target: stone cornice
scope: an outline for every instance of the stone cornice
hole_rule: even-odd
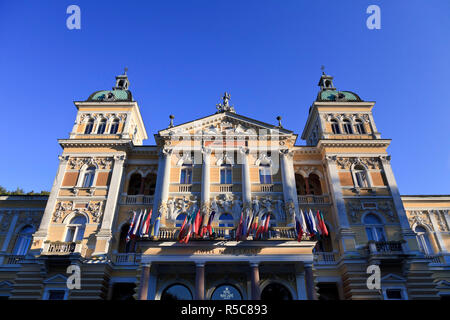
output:
[[[317,145],[317,149],[321,150],[325,147],[387,147],[390,145],[391,139],[380,139],[376,140],[368,139],[359,139],[351,140],[345,139],[339,140],[320,140]]]
[[[121,139],[109,140],[95,139],[97,140],[77,139],[58,139],[58,143],[64,148],[69,147],[115,147],[119,146],[120,147],[125,147],[130,150],[131,150],[133,146],[131,140],[125,140]]]

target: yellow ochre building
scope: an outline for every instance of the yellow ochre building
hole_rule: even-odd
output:
[[[323,73],[319,82],[320,91],[309,109],[309,114],[301,136],[307,145],[297,145],[298,134],[282,126],[281,118],[273,125],[238,114],[227,92],[209,116],[181,124],[174,124],[172,115],[169,124],[154,135],[156,145],[142,145],[148,137],[138,104],[133,98],[126,73],[117,77],[114,89],[94,92],[87,100],[74,102],[77,109],[75,124],[68,138],[58,140],[62,149],[55,179],[49,196],[0,196],[0,299],[138,299],[159,300],[182,299],[306,300],[353,299],[450,299],[450,195],[400,195],[387,151],[391,140],[382,138],[376,126],[372,112],[375,102],[365,101],[352,91],[339,91],[333,85],[333,77]],[[214,210],[214,237],[193,238],[186,244],[176,240],[187,214],[199,212],[207,219]],[[297,242],[295,217],[301,212],[322,212],[329,236],[311,237],[307,234]],[[144,236],[127,242],[126,238],[134,212],[152,209],[152,224],[160,216],[160,229],[155,237]],[[268,231],[260,238],[235,239],[242,213],[270,216]],[[69,288],[70,265],[80,269],[80,288]],[[369,288],[370,266],[379,266],[378,287]]]

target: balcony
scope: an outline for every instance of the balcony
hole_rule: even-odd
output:
[[[113,255],[113,262],[117,265],[136,265],[137,263],[137,254],[135,253],[117,253]]]
[[[297,239],[296,231],[292,228],[288,227],[270,227],[268,232],[263,235],[262,240],[283,240],[288,241]],[[223,240],[234,241],[236,234],[236,227],[214,227],[215,237],[213,238],[206,238],[202,239],[191,236],[191,240]],[[177,241],[178,233],[180,228],[171,228],[161,227],[159,231],[159,237],[155,240],[162,241]],[[311,239],[305,235],[304,235],[302,239],[307,241]],[[249,241],[253,237],[249,236]],[[143,240],[147,240],[149,238],[143,238]]]
[[[298,203],[301,204],[320,204],[318,205],[325,204],[329,204],[329,196],[327,195],[299,195],[298,198]]]
[[[122,199],[121,204],[132,205],[153,205],[153,200],[154,196],[146,195],[126,195],[122,197]]]
[[[314,263],[317,265],[328,265],[335,264],[336,262],[335,253],[333,252],[315,252],[314,255]]]
[[[398,259],[400,256],[405,255],[406,250],[403,249],[404,241],[370,241],[366,249],[368,253],[371,258],[379,258]]]
[[[190,184],[182,184],[178,185],[178,192],[183,193],[188,193],[192,191],[192,185]]]
[[[0,266],[1,264],[8,265],[17,265],[21,264],[24,260],[25,259],[25,255],[16,255],[7,253],[5,254],[0,255]]]
[[[44,245],[42,253],[44,255],[66,255],[76,253],[80,253],[81,255],[82,244],[77,242],[45,242]]]
[[[261,184],[260,187],[260,192],[273,192],[274,188],[274,185],[272,184]]]
[[[231,184],[227,185],[223,184],[219,186],[219,192],[224,193],[228,192],[232,192],[232,186]]]

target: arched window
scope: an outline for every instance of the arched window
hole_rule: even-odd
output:
[[[34,232],[34,228],[31,226],[26,226],[21,229],[21,230],[19,234],[13,250],[13,254],[16,255],[26,255],[30,247],[32,239],[32,236]]]
[[[89,166],[84,173],[84,176],[82,186],[84,188],[88,188],[92,186],[93,186],[95,174],[96,168],[93,166]]]
[[[99,124],[97,131],[97,134],[103,134],[105,132],[106,126],[106,119],[102,119]]]
[[[421,226],[416,226],[415,230],[417,237],[417,238],[421,251],[427,255],[430,255],[434,253],[434,251],[425,227]]]
[[[191,291],[185,285],[179,284],[173,284],[164,290],[161,296],[160,300],[188,300],[192,300],[193,298]]]
[[[367,236],[369,241],[386,241],[383,224],[379,217],[373,214],[368,214],[364,217],[364,221]]]
[[[116,134],[118,130],[119,124],[119,119],[114,119],[111,125],[110,130],[110,134]]]
[[[272,172],[270,164],[260,164],[259,169],[260,183],[263,184],[272,184]]]
[[[371,186],[370,185],[367,171],[366,170],[362,165],[358,164],[354,166],[353,170],[353,174],[355,187],[363,188],[367,188]]]
[[[94,123],[94,119],[90,118],[87,123],[85,128],[85,132],[83,133],[87,134],[90,134],[92,131]]]
[[[331,126],[333,134],[339,134],[341,133],[339,125],[337,121],[338,120],[332,119],[331,122]]]
[[[192,184],[192,165],[184,164],[180,174],[180,184]]]
[[[320,178],[315,174],[313,173],[309,175],[308,180],[310,193],[314,195],[322,195],[322,192]]]
[[[355,121],[355,125],[356,131],[358,134],[365,134],[366,132],[364,126],[364,125],[360,119],[358,119]]]
[[[134,173],[130,178],[130,180],[127,193],[129,195],[135,195],[139,194],[141,189],[142,179],[141,175],[138,173]]]
[[[143,191],[144,195],[153,195],[155,191],[156,183],[156,174],[152,173],[150,173],[145,177],[144,182],[144,189]]]
[[[297,192],[298,195],[306,195],[306,185],[304,177],[300,174],[296,173],[295,175],[295,179]]]
[[[176,218],[175,227],[181,227],[186,217],[186,214],[182,213],[183,214],[179,214]]]
[[[216,288],[211,296],[211,300],[242,300],[242,296],[239,290],[234,286],[230,284],[223,284],[221,285],[216,287]]]
[[[220,183],[223,184],[232,184],[232,169],[230,164],[226,164],[224,162],[221,166],[220,171]]]
[[[225,213],[221,215],[220,214],[219,221],[219,227],[233,227],[234,225],[233,220],[234,220],[231,214]]]
[[[353,134],[353,132],[351,124],[349,120],[348,119],[344,119],[346,120],[343,120],[343,125],[344,133],[347,134]]]
[[[284,285],[277,283],[270,283],[265,287],[261,293],[261,300],[270,301],[288,300],[292,300],[292,296],[290,292]]]
[[[79,216],[74,217],[71,221],[67,226],[67,230],[65,240],[67,242],[71,242],[80,241],[83,239],[84,235],[86,222],[87,222],[85,217],[81,215],[77,215]]]
[[[125,253],[129,252],[129,244],[130,242],[127,243],[126,239],[130,226],[131,225],[127,223],[122,226],[120,233],[118,248],[118,252],[121,253]]]

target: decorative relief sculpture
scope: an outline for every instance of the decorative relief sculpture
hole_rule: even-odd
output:
[[[233,202],[233,215],[234,219],[240,219],[240,218],[242,211],[242,204],[243,204],[239,197],[240,196],[236,196],[236,198]]]
[[[84,165],[88,166],[93,165],[99,168],[100,169],[111,169],[112,162],[112,158],[70,158],[68,163],[70,169],[80,170]]]
[[[409,220],[411,225],[417,224],[418,225],[422,225],[427,227],[431,230],[435,231],[431,222],[431,220],[429,216],[428,217],[428,212],[418,211],[411,211],[410,213],[410,217],[407,219]]]
[[[53,222],[58,222],[58,223],[62,222],[62,221],[66,215],[73,211],[73,209],[74,205],[72,201],[64,201],[62,202],[58,202],[56,205],[56,209],[53,215]]]
[[[103,213],[101,209],[102,205],[102,203],[101,201],[95,202],[91,201],[88,206],[87,210],[87,214],[88,212],[92,218],[92,221],[95,223],[99,223]]]

